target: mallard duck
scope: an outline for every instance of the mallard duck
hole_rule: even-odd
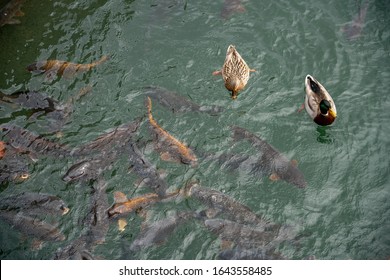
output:
[[[332,98],[325,88],[319,83],[316,79],[309,75],[307,75],[305,79],[305,88],[306,92],[305,101],[304,105],[307,112],[316,124],[323,126],[329,125],[333,123],[337,116],[336,106]]]
[[[231,95],[232,99],[236,99],[239,91],[243,89],[246,85],[249,79],[250,72],[257,71],[253,69],[250,69],[246,63],[233,45],[229,45],[226,55],[225,61],[221,70],[213,72],[213,75],[217,75],[222,74],[225,83],[225,87],[232,93]]]

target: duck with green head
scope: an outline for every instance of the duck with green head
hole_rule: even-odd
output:
[[[305,79],[305,88],[306,92],[305,101],[304,105],[307,112],[316,124],[323,126],[329,125],[333,123],[337,116],[337,112],[335,104],[332,98],[325,88],[313,77],[311,75],[307,75]]]

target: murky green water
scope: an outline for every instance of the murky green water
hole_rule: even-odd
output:
[[[389,96],[390,74],[390,6],[387,0],[370,0],[362,33],[350,41],[340,28],[355,18],[363,4],[358,1],[242,1],[245,12],[222,13],[224,1],[185,1],[181,0],[145,1],[31,1],[23,5],[24,16],[19,25],[7,25],[0,28],[0,90],[7,94],[20,90],[37,90],[64,102],[85,87],[92,86],[92,91],[77,102],[70,120],[62,128],[61,142],[73,146],[89,141],[111,128],[130,121],[146,113],[141,87],[151,85],[164,87],[201,105],[220,105],[226,110],[218,116],[192,112],[174,114],[159,104],[154,104],[154,118],[168,131],[201,153],[244,152],[254,153],[245,142],[233,143],[229,125],[238,125],[260,136],[289,158],[297,160],[308,184],[307,188],[299,189],[287,183],[253,176],[243,168],[237,171],[230,171],[213,159],[200,157],[197,168],[162,161],[154,151],[146,149],[145,156],[166,174],[166,180],[171,190],[182,188],[187,180],[194,177],[205,187],[222,191],[274,222],[286,224],[303,234],[299,242],[282,244],[278,249],[287,258],[299,259],[314,256],[318,259],[387,259],[390,255],[390,182],[389,178],[390,130]],[[65,241],[44,243],[40,250],[32,249],[31,241],[6,224],[1,224],[0,259],[51,259],[58,248],[68,245],[83,232],[83,221],[89,206],[90,186],[81,183],[67,184],[60,178],[75,161],[71,158],[57,158],[40,156],[38,162],[30,164],[31,178],[20,184],[10,183],[2,189],[2,196],[27,190],[57,195],[67,202],[71,211],[57,220],[59,227],[66,237]],[[93,256],[106,259],[136,258],[141,259],[214,259],[221,250],[221,240],[196,221],[189,221],[178,228],[164,244],[129,254],[128,248],[138,234],[143,218],[133,213],[127,217],[128,225],[125,231],[119,232],[115,223],[111,224],[105,242],[95,247]],[[337,105],[338,119],[329,127],[318,127],[305,112],[296,113],[304,98],[304,79],[307,74],[313,75],[327,88]],[[235,102],[231,100],[220,78],[210,74],[221,67],[229,44],[234,44],[250,67],[257,70],[251,77],[246,88]],[[97,60],[103,55],[110,55],[110,60],[91,71],[71,79],[59,78],[47,83],[42,75],[29,74],[24,67],[37,60],[54,59],[85,63]],[[147,192],[146,188],[137,187],[137,177],[128,171],[128,157],[124,155],[103,175],[108,183],[108,200],[113,203],[113,191],[122,191],[130,196]],[[156,204],[148,208],[147,219],[151,222],[181,211],[195,211],[203,209],[202,204],[190,198],[185,200]],[[16,124],[40,134],[47,134],[47,122],[44,116],[33,121],[12,107],[1,104],[0,122]],[[149,137],[144,123],[140,130],[140,136]]]

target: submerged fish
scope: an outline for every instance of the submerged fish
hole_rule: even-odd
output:
[[[115,151],[105,152],[98,156],[91,158],[85,159],[76,163],[71,166],[62,178],[62,180],[68,183],[78,181],[82,181],[87,182],[85,181],[95,180],[106,170],[110,168],[115,161],[119,154],[119,152],[114,150]]]
[[[3,141],[0,141],[0,159],[2,159],[4,157],[6,145]]]
[[[300,188],[305,188],[307,184],[305,180],[304,176],[301,171],[297,168],[295,164],[287,158],[265,141],[260,138],[252,133],[248,131],[243,128],[237,126],[233,126],[232,128],[235,140],[239,140],[246,139],[251,142],[254,147],[261,151],[261,156],[258,163],[256,164],[257,168],[261,168],[266,174],[270,175],[270,178],[274,180],[281,179],[296,186]]]
[[[283,260],[286,258],[281,255],[281,254],[277,252],[276,253],[274,249],[256,248],[248,249],[238,247],[238,248],[224,250],[218,254],[218,258],[224,260]]]
[[[198,183],[192,182],[185,187],[185,194],[194,197],[198,199],[209,207],[219,210],[222,214],[235,221],[239,223],[250,224],[262,229],[269,228],[271,224],[258,215],[253,212],[250,208],[240,203],[229,196],[216,190],[206,189],[208,188],[202,188]]]
[[[369,1],[365,1],[362,5],[359,10],[359,14],[353,19],[353,21],[342,26],[341,30],[349,40],[352,40],[357,38],[361,35],[365,22],[365,20],[369,4]]]
[[[234,13],[238,13],[238,12],[242,13],[246,11],[245,7],[243,5],[241,0],[225,0],[221,11],[221,17],[225,19],[227,19],[231,17]]]
[[[142,182],[161,197],[165,197],[168,186],[166,182],[160,175],[155,167],[144,155],[139,149],[136,143],[132,142],[128,145],[130,146],[129,153],[129,159],[131,170],[139,176],[142,180]]]
[[[65,236],[60,232],[58,228],[44,221],[19,213],[15,211],[0,211],[0,220],[4,221],[12,226],[17,230],[26,235],[31,236],[41,241],[60,241],[65,240]]]
[[[104,152],[109,152],[112,150],[125,148],[129,142],[136,134],[140,125],[142,119],[140,117],[134,121],[119,126],[113,129],[111,129],[107,132],[101,135],[95,139],[85,144],[80,145],[72,150],[72,155],[79,156],[95,154],[100,154]]]
[[[132,212],[136,210],[154,203],[160,200],[160,197],[155,193],[150,193],[140,196],[129,199],[127,197],[124,193],[120,192],[115,192],[114,195],[114,204],[108,209],[108,213],[109,217],[111,217]]]
[[[40,92],[34,91],[20,91],[10,94],[0,93],[0,100],[6,103],[17,104],[25,108],[38,110],[46,112],[50,112],[55,111],[58,101],[55,100]]]
[[[207,113],[211,115],[216,115],[223,111],[223,108],[218,106],[200,106],[181,96],[164,88],[152,86],[144,87],[145,95],[156,101],[170,110],[175,113],[178,112],[203,112]]]
[[[215,234],[217,234],[222,240],[234,242],[236,244],[245,248],[249,248],[258,247],[264,246],[270,243],[277,235],[275,232],[259,230],[252,227],[248,226],[232,221],[221,219],[208,219],[204,221],[204,223],[207,229],[208,229]]]
[[[27,70],[31,72],[37,72],[46,74],[46,78],[53,79],[56,75],[66,77],[64,78],[69,78],[79,73],[86,72],[90,70],[100,64],[108,60],[108,56],[103,56],[100,60],[87,64],[79,64],[65,61],[57,60],[48,60],[35,62],[27,66]]]
[[[107,212],[108,207],[109,207],[107,194],[106,192],[107,182],[100,178],[94,183],[91,196],[90,210],[85,219],[82,225],[87,226],[87,231],[85,234],[87,238],[87,244],[92,247],[93,245],[104,243],[106,234],[107,234],[109,227],[109,222]]]
[[[5,144],[5,147],[3,151],[3,156],[0,161],[0,186],[8,182],[13,182],[18,183],[24,181],[29,178],[30,174],[29,173],[29,165],[28,158],[24,155],[16,151],[12,146]]]
[[[63,145],[51,141],[46,139],[41,136],[31,132],[18,126],[10,124],[4,124],[0,125],[0,129],[4,135],[4,139],[13,147],[21,152],[28,152],[34,154],[34,153],[46,155],[59,156],[65,156],[70,154],[70,150],[69,150]]]
[[[137,251],[154,245],[158,245],[166,241],[168,237],[170,237],[174,231],[178,226],[186,221],[191,218],[195,217],[195,214],[191,212],[183,212],[177,214],[155,222],[142,230],[139,235],[132,243],[130,247],[130,251]]]
[[[80,235],[66,246],[57,250],[53,258],[53,259],[70,260],[68,259],[77,260],[90,260],[94,259],[92,252],[97,244],[105,243],[105,238],[109,228],[109,224],[107,212],[107,208],[109,207],[106,191],[107,184],[103,179],[99,179],[94,183],[91,196],[90,210],[82,222],[83,230]]]
[[[150,127],[154,135],[155,145],[156,150],[160,152],[162,159],[166,161],[172,161],[187,164],[191,164],[192,166],[196,166],[198,160],[193,151],[184,144],[171,135],[165,130],[159,126],[153,117],[151,112],[152,106],[150,97],[147,97],[147,104]]]
[[[7,196],[0,198],[0,210],[15,211],[23,212],[29,215],[64,215],[68,213],[69,209],[64,201],[58,197],[52,195],[40,193],[26,192],[21,193]]]
[[[10,0],[0,11],[0,27],[5,25],[8,24],[20,24],[20,20],[19,20],[14,17],[19,17],[24,15],[24,13],[20,10],[22,5],[25,0]]]

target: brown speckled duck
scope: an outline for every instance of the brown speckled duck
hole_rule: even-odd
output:
[[[229,45],[226,55],[225,61],[221,70],[213,72],[213,75],[217,75],[222,74],[225,83],[225,87],[230,91],[231,91],[231,95],[232,99],[236,99],[238,95],[238,92],[242,90],[246,85],[249,79],[250,72],[257,71],[253,69],[250,69],[246,63],[233,45]]]

